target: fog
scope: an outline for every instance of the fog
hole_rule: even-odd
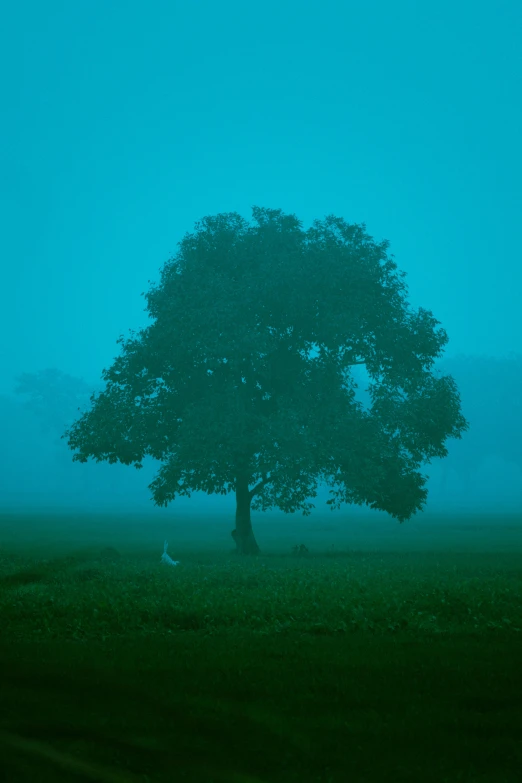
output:
[[[0,510],[141,510],[157,514],[148,487],[159,465],[147,457],[142,471],[122,465],[72,463],[72,453],[60,436],[95,389],[102,389],[101,373],[119,352],[116,339],[148,324],[142,296],[185,234],[205,215],[236,211],[249,221],[253,204],[296,214],[306,226],[332,212],[351,223],[364,222],[375,242],[387,238],[399,269],[405,271],[411,306],[431,309],[449,335],[449,346],[435,367],[455,377],[470,428],[460,441],[448,441],[449,456],[422,469],[429,477],[427,512],[521,511],[522,505],[522,228],[521,101],[517,101],[522,73],[519,36],[522,8],[514,1],[494,10],[476,3],[438,3],[436,16],[430,5],[380,2],[359,4],[324,2],[317,7],[288,3],[159,3],[121,8],[99,3],[12,4],[6,12],[12,35],[3,44],[4,71],[13,75],[2,91],[6,120],[2,129],[2,346],[0,368]],[[236,498],[197,494],[175,500],[168,513],[234,513]],[[57,393],[37,398],[24,389],[23,374],[39,378]],[[360,401],[367,405],[364,369],[355,368]],[[329,513],[323,486],[311,514]]]
[[[160,463],[147,457],[140,472],[131,466],[93,462],[73,464],[71,452],[60,435],[79,413],[77,407],[84,409],[89,404],[87,390],[101,389],[104,385],[94,382],[79,384],[77,398],[47,399],[30,396],[17,383],[18,393],[0,396],[0,417],[5,446],[0,457],[0,470],[3,478],[2,507],[6,510],[23,510],[150,511],[154,509],[148,487]],[[522,506],[522,422],[520,397],[513,396],[512,389],[522,386],[522,357],[514,356],[503,359],[461,356],[436,363],[438,371],[452,373],[461,391],[463,411],[471,426],[461,441],[448,441],[448,457],[425,466],[423,471],[429,476],[426,511],[441,512],[517,512]],[[189,498],[177,498],[170,508],[184,513],[235,513],[235,495],[211,496],[196,492]],[[43,384],[55,388],[72,386],[72,379],[55,370],[40,374]],[[359,384],[356,396],[367,408],[370,404],[369,395],[365,392],[367,376],[363,368],[353,368]],[[327,486],[321,485],[315,504],[315,513],[330,513],[325,503],[329,496]],[[373,515],[387,515],[366,511]]]

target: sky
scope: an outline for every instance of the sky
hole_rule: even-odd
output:
[[[305,226],[332,213],[351,223],[364,223],[374,240],[388,239],[398,267],[406,272],[411,305],[431,309],[450,335],[447,355],[522,352],[522,220],[522,101],[522,4],[518,2],[340,2],[266,1],[260,4],[226,1],[156,2],[25,2],[21,0],[4,9],[1,48],[3,120],[1,124],[0,177],[4,301],[1,310],[0,393],[11,393],[16,374],[53,367],[94,382],[120,351],[116,338],[150,323],[141,294],[159,279],[161,266],[176,253],[177,244],[203,216],[236,211],[249,221],[253,204],[296,214]]]
[[[522,354],[522,154],[522,4],[518,2],[354,2],[269,0],[260,4],[202,0],[158,2],[18,1],[5,8],[0,36],[0,66],[3,73],[0,172],[3,301],[0,310],[0,395],[12,395],[18,374],[54,368],[99,386],[101,375],[119,353],[118,337],[150,324],[142,293],[159,280],[161,268],[177,252],[177,244],[204,216],[233,211],[250,221],[254,205],[297,215],[305,228],[331,214],[362,224],[377,243],[386,238],[399,269],[406,272],[410,305],[431,310],[450,336],[445,357]],[[15,500],[28,498],[23,466],[29,449],[35,454],[35,423],[21,419],[3,396],[6,469]],[[494,470],[486,465],[470,493],[452,468],[442,496],[447,503],[452,480],[456,499],[483,503],[479,491],[487,482],[492,502],[511,493],[520,504],[520,465],[508,479],[505,462]],[[137,481],[107,465],[95,467],[91,477],[84,471],[69,488],[76,499],[85,478],[84,498],[91,497],[90,479],[107,499],[119,481],[121,499]],[[56,479],[51,499],[62,496],[70,459],[58,468],[40,442],[40,466],[30,476],[34,492],[49,492],[51,477]],[[150,497],[143,477],[143,503]]]

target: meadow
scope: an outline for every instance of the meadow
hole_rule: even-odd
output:
[[[233,551],[233,517],[49,514],[0,516],[0,781],[139,781],[146,783],[180,780],[207,783],[391,781],[432,783],[520,781],[522,766],[522,516],[421,515],[401,525],[390,519],[329,512],[309,517],[253,514],[254,529],[263,553],[257,558],[239,558]],[[165,537],[177,567],[160,562]]]

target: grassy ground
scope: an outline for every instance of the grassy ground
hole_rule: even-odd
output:
[[[232,555],[231,520],[146,520],[142,518],[20,517],[4,515],[0,520],[0,781],[184,781],[254,783],[265,781],[358,781],[516,783],[522,768],[522,519],[428,517],[402,525],[353,517],[344,524],[332,514],[317,520],[255,520],[263,556],[249,561]],[[169,553],[182,564],[172,569],[160,563],[164,537],[169,538]],[[304,543],[310,551],[305,557],[292,557],[291,546]]]

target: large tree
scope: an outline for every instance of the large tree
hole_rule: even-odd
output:
[[[369,505],[403,521],[422,508],[428,496],[420,466],[446,454],[445,440],[460,437],[466,427],[455,382],[450,376],[436,377],[430,370],[449,339],[430,311],[409,309],[404,275],[387,255],[388,241],[377,244],[365,233],[366,224],[352,225],[332,215],[304,230],[296,216],[253,206],[253,226],[236,213],[205,217],[178,245],[178,253],[163,266],[160,282],[144,294],[152,324],[117,341],[123,347],[110,369],[102,370],[106,389],[91,397],[92,407],[65,433],[76,460],[119,461],[139,468],[146,454],[164,463],[150,486],[155,504],[165,506],[177,496],[197,491],[236,495],[235,542],[240,553],[258,553],[250,517],[251,509],[310,513],[319,480],[331,486],[331,506],[338,509],[343,502]],[[356,399],[351,367],[364,363],[370,378],[371,409],[366,411]]]

